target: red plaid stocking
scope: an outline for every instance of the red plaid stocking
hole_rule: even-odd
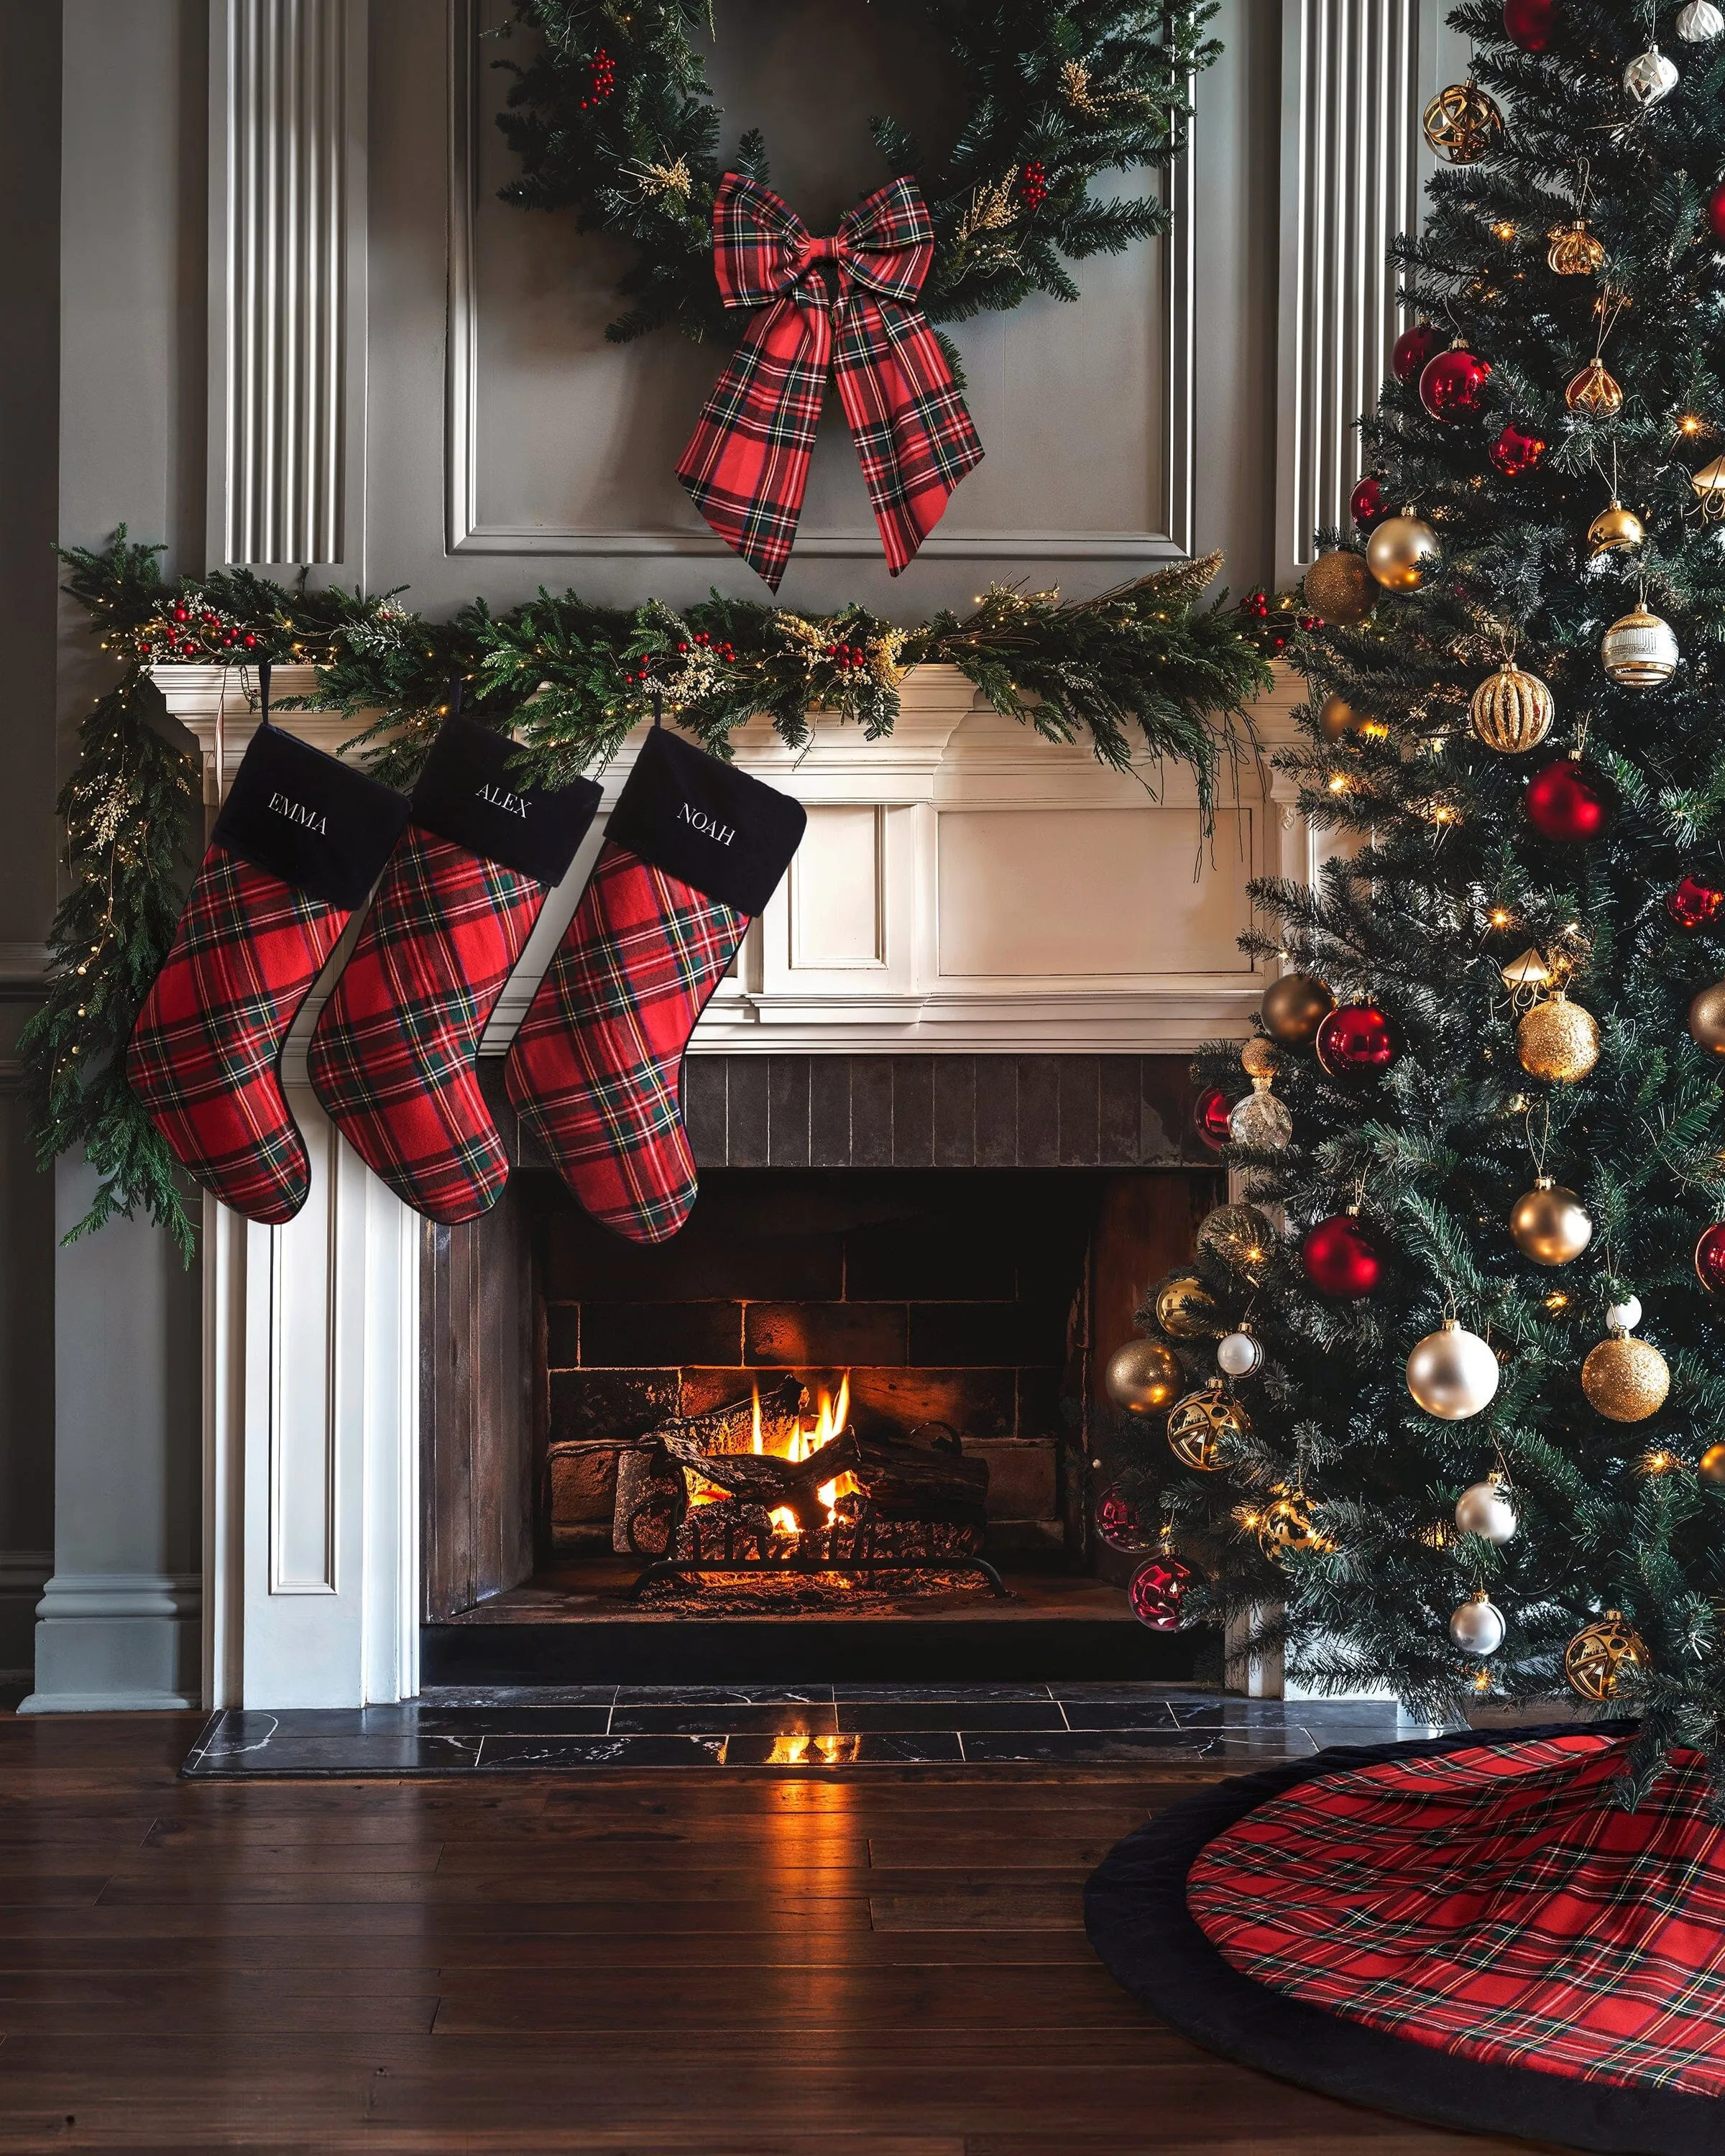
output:
[[[751,917],[762,910],[795,852],[806,819],[798,804],[655,726],[614,811],[597,869],[514,1042],[506,1070],[509,1097],[587,1211],[634,1242],[662,1242],[680,1229],[696,1197],[696,1174],[680,1115],[680,1065],[696,1023],[737,950]]]
[[[248,749],[213,836],[166,962],[139,1014],[127,1049],[126,1079],[181,1163],[196,1179],[245,1217],[274,1226],[290,1221],[303,1205],[310,1187],[309,1158],[280,1086],[280,1055],[291,1025],[355,907],[362,902],[408,814],[401,795],[265,723]]]
[[[552,791],[529,786],[509,769],[516,749],[509,737],[457,717],[442,729],[413,798],[413,820],[392,855],[354,950],[311,1039],[310,1079],[323,1106],[362,1158],[412,1208],[448,1225],[475,1218],[496,1201],[508,1178],[508,1158],[480,1092],[476,1060],[481,1037],[552,886],[565,875],[601,798],[599,787],[584,779]]]

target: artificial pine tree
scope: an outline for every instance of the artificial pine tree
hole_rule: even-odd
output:
[[[1312,691],[1296,771],[1304,811],[1337,847],[1317,890],[1266,882],[1254,895],[1271,931],[1249,945],[1300,978],[1272,991],[1247,1060],[1292,1122],[1262,1103],[1236,1122],[1227,1158],[1268,1221],[1223,1214],[1201,1231],[1191,1287],[1152,1299],[1143,1329],[1179,1355],[1188,1392],[1215,1378],[1216,1333],[1245,1320],[1262,1363],[1216,1399],[1224,1426],[1203,1472],[1183,1471],[1157,1440],[1126,1491],[1225,1611],[1280,1609],[1294,1674],[1326,1691],[1384,1686],[1433,1717],[1566,1689],[1643,1717],[1642,1779],[1673,1743],[1700,1745],[1725,1779],[1725,44],[1715,11],[1608,0],[1471,0],[1449,18],[1475,44],[1476,74],[1429,119],[1459,156],[1435,176],[1424,232],[1398,244],[1410,326],[1363,436],[1371,475],[1307,597],[1327,619],[1290,653]],[[1246,1086],[1238,1042],[1204,1050],[1199,1081],[1237,1104]],[[1441,1332],[1451,1317],[1491,1353]]]

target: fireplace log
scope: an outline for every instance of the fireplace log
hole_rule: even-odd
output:
[[[860,1447],[853,1433],[847,1431],[799,1463],[772,1454],[708,1453],[696,1441],[669,1429],[660,1433],[665,1451],[680,1466],[742,1501],[772,1509],[783,1505],[794,1512],[800,1527],[811,1528],[824,1524],[827,1508],[818,1499],[819,1488],[846,1471],[857,1472]]]
[[[985,1460],[968,1459],[944,1447],[932,1449],[874,1438],[859,1440],[860,1462],[852,1471],[867,1496],[876,1517],[885,1520],[915,1520],[980,1527],[985,1522],[989,1471]]]

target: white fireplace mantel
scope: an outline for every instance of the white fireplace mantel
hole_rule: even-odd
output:
[[[955,670],[930,667],[908,677],[894,735],[872,743],[834,714],[817,716],[812,743],[793,752],[760,721],[733,737],[738,764],[803,801],[811,819],[799,855],[696,1029],[695,1052],[1177,1052],[1248,1027],[1264,982],[1237,948],[1253,876],[1311,877],[1318,853],[1267,752],[1292,736],[1301,686],[1284,668],[1253,714],[1265,757],[1243,760],[1205,843],[1189,774],[1108,771],[1084,745],[1053,743],[992,711]],[[305,1085],[303,1043],[321,998],[316,993],[288,1047],[285,1081],[315,1165],[308,1205],[285,1229],[252,1225],[207,1199],[204,1216],[205,1687],[208,1703],[269,1708],[391,1702],[418,1691],[418,1223],[341,1142]],[[155,672],[169,710],[198,739],[211,817],[258,721],[250,670],[174,665]],[[608,767],[600,820],[550,903],[487,1035],[488,1051],[504,1048],[578,900],[639,740]],[[281,725],[333,752],[357,729],[339,713],[279,711]],[[313,670],[280,667],[273,676],[276,699],[313,693]]]

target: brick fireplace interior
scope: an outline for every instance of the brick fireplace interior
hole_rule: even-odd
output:
[[[426,1651],[431,1670],[466,1676],[665,1675],[905,1674],[963,1634],[964,1667],[983,1674],[1192,1673],[1189,1645],[1132,1626],[1121,1589],[1131,1563],[1096,1541],[1090,1512],[1120,1430],[1099,1378],[1146,1288],[1189,1254],[1194,1223],[1219,1197],[1219,1178],[1192,1137],[1186,1059],[1150,1056],[691,1056],[685,1070],[685,1111],[701,1173],[701,1195],[683,1234],[657,1250],[638,1250],[595,1226],[528,1154],[498,1210],[467,1230],[428,1229],[422,1314]],[[636,1600],[643,1558],[619,1546],[619,1468],[669,1424],[800,1383],[811,1402],[848,1378],[850,1427],[865,1443],[951,1444],[987,1466],[985,1553],[1012,1592],[1001,1604],[978,1585],[883,1599],[845,1599],[736,1608],[705,1578]]]

